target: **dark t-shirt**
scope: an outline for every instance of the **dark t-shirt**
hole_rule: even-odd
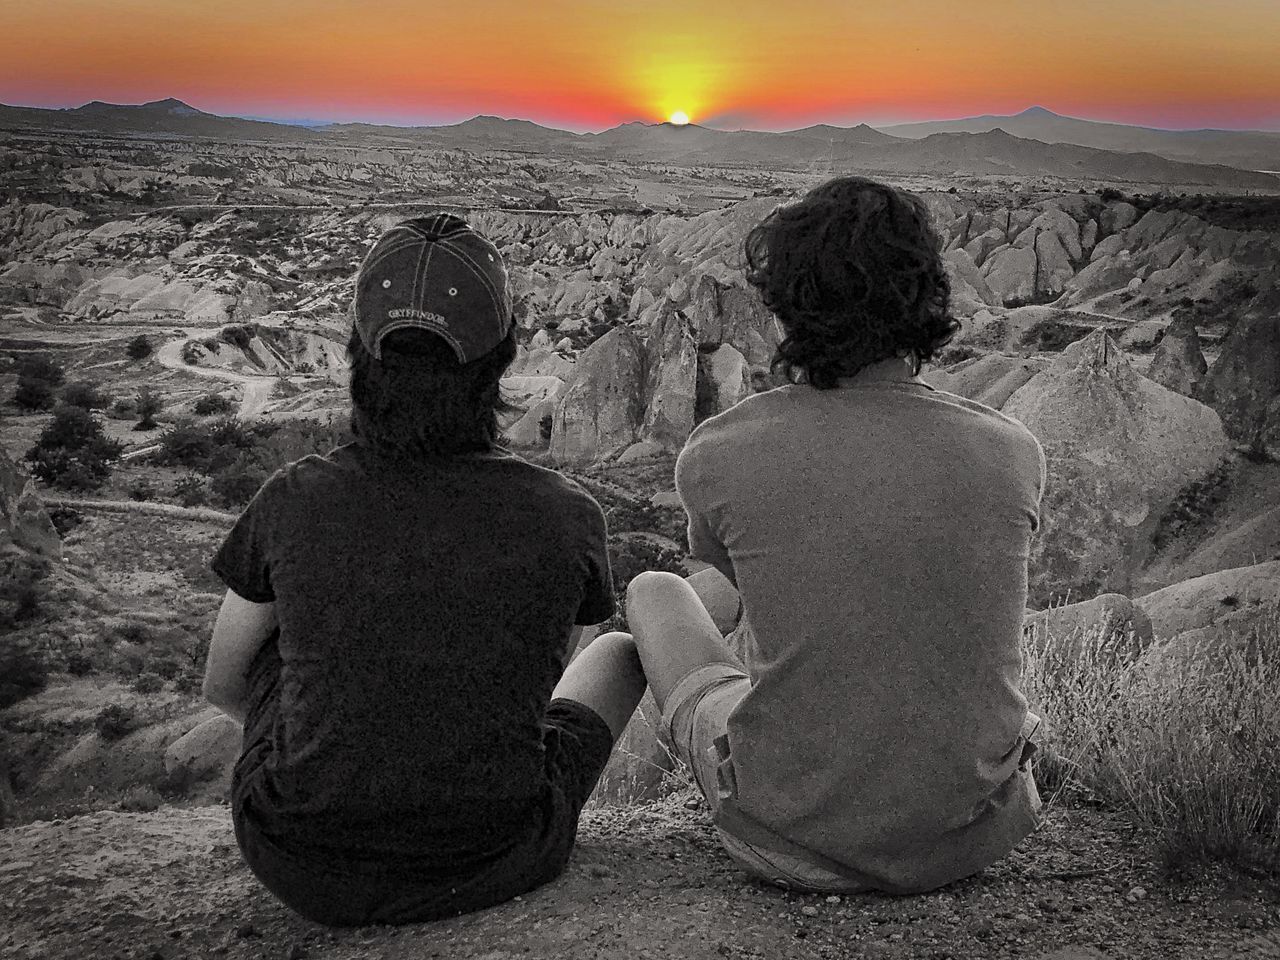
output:
[[[455,864],[494,853],[521,833],[546,799],[542,719],[568,658],[572,627],[606,620],[614,611],[603,515],[596,501],[569,479],[502,451],[411,463],[387,458],[356,442],[288,465],[273,475],[251,501],[215,557],[212,567],[232,591],[251,601],[276,603],[281,678],[268,750],[244,775],[258,777],[253,812],[263,830],[298,848],[370,858],[419,856]]]

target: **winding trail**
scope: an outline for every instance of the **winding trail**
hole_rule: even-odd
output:
[[[154,354],[155,359],[166,368],[182,371],[199,376],[239,383],[243,388],[237,415],[243,421],[260,415],[275,389],[275,377],[264,375],[249,375],[219,368],[202,367],[198,365],[185,363],[181,355],[183,346],[192,336],[186,336],[165,342]]]

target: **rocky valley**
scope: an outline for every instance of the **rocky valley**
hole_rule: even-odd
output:
[[[156,872],[168,842],[215,850],[192,882],[223,884],[226,828],[183,825],[224,796],[239,729],[198,698],[198,679],[222,588],[206,564],[237,512],[275,466],[346,439],[348,310],[355,271],[375,237],[400,218],[432,209],[459,212],[495,242],[509,263],[520,351],[504,382],[503,437],[514,451],[576,477],[606,508],[616,588],[647,567],[693,572],[672,475],[674,459],[696,425],[770,386],[777,327],[743,277],[742,238],[772,208],[837,173],[870,173],[915,190],[926,202],[942,241],[960,333],[923,376],[933,386],[986,404],[1025,423],[1045,446],[1049,475],[1030,573],[1028,682],[1051,724],[1039,773],[1056,807],[1097,849],[1038,848],[992,878],[1004,895],[1017,896],[1025,872],[1090,876],[1124,816],[1139,812],[1124,855],[1142,857],[1178,832],[1102,774],[1102,753],[1135,714],[1114,712],[1122,688],[1144,709],[1205,696],[1257,712],[1230,720],[1233,741],[1215,746],[1222,793],[1245,766],[1258,809],[1243,832],[1182,857],[1244,865],[1244,874],[1203,874],[1210,889],[1237,888],[1246,922],[1190,910],[1214,948],[1270,950],[1280,921],[1272,884],[1280,867],[1280,717],[1272,684],[1280,674],[1280,178],[1261,172],[1269,139],[1219,143],[1212,154],[1118,152],[1116,131],[1094,131],[1068,148],[1001,131],[824,131],[692,140],[682,131],[619,128],[570,140],[483,117],[456,128],[344,128],[317,132],[178,112],[181,125],[139,130],[138,116],[105,109],[54,119],[0,112],[0,323],[0,827],[0,899],[13,907],[38,843],[124,843],[137,816]],[[605,852],[568,882],[575,909],[591,902],[590,878],[618,876],[616,809],[659,797],[657,847],[708,847],[680,776],[651,733],[652,711],[643,707],[599,790],[589,832]],[[847,907],[864,934],[795,934],[768,955],[825,956],[900,956],[1058,956],[1018,943],[1019,931],[1041,941],[1071,909],[1039,906],[1025,922],[1010,916],[1008,943],[964,929],[968,953],[940,953],[911,934],[874,936],[876,904]],[[58,428],[95,438],[102,469],[51,455]],[[1124,891],[1167,881],[1129,860]],[[306,941],[303,953],[355,957],[356,946]],[[1128,956],[1168,956],[1165,942],[1128,939]],[[255,935],[227,936],[218,952],[252,955]],[[262,919],[280,952],[301,934]],[[98,948],[141,920],[86,933]],[[54,956],[73,949],[66,931],[41,934]],[[932,933],[962,902],[927,907]],[[1175,922],[1180,894],[1160,893],[1160,917]],[[754,956],[725,931],[719,956]],[[1222,663],[1234,664],[1229,697],[1214,683]],[[730,882],[696,867],[701,886]],[[985,897],[981,882],[957,897]]]

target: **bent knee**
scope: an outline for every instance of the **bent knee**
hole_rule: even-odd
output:
[[[630,581],[627,590],[627,602],[642,601],[646,598],[660,596],[665,592],[674,589],[689,589],[685,579],[678,574],[662,571],[643,571]]]

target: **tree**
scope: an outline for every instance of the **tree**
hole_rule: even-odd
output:
[[[69,384],[62,389],[60,396],[62,403],[83,408],[89,410],[106,408],[110,399],[100,392],[93,382],[85,380],[80,380]]]
[[[55,389],[64,382],[65,373],[60,364],[44,355],[35,354],[22,357],[16,365],[18,384],[13,399],[15,405],[28,410],[47,410],[55,406]]]
[[[155,429],[158,425],[154,418],[163,408],[163,403],[160,397],[148,387],[142,387],[137,396],[137,412],[140,418],[134,429],[143,431]]]
[[[132,359],[139,360],[146,358],[152,354],[153,348],[149,339],[145,334],[140,334],[130,340],[126,348],[128,356]]]
[[[101,423],[87,409],[61,404],[55,411],[52,421],[45,426],[36,443],[26,454],[34,475],[44,482],[71,489],[89,490],[101,486],[110,475],[112,465],[119,457],[124,445],[105,436]]]

